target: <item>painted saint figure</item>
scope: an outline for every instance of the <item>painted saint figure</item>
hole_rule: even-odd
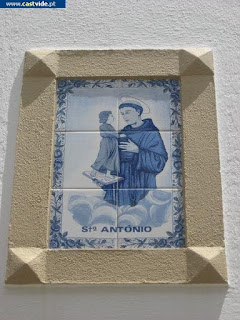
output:
[[[106,177],[111,179],[113,176],[111,175],[116,175],[118,170],[119,163],[118,146],[118,134],[114,128],[111,124],[114,120],[114,118],[111,111],[102,111],[99,115],[99,121],[101,124],[99,128],[102,139],[100,143],[100,149],[97,157],[95,161],[91,166],[92,169],[91,176],[94,177],[96,176],[98,172],[105,173]]]
[[[120,175],[124,179],[118,183],[118,190],[116,194],[111,190],[106,190],[105,200],[111,202],[116,202],[116,198],[119,206],[126,205],[134,206],[147,195],[148,191],[156,188],[156,175],[160,173],[164,168],[168,157],[164,144],[158,129],[153,123],[151,119],[142,119],[143,108],[141,104],[136,100],[130,100],[120,104],[119,107],[120,112],[124,120],[128,124],[121,130],[119,139],[120,159]]]

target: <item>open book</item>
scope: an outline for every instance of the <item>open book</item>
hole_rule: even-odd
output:
[[[94,176],[91,175],[91,171],[84,171],[83,174],[85,176],[92,180],[94,182],[100,185],[100,186],[109,185],[116,183],[124,179],[123,177],[113,176],[111,177],[105,176],[105,174],[99,172]]]

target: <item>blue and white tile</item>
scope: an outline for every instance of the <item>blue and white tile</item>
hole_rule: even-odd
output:
[[[99,113],[102,111],[111,111],[115,119],[115,127],[121,129],[127,125],[120,114],[118,122],[118,109],[123,97],[132,97],[143,101],[146,107],[142,115],[142,119],[150,118],[154,120],[154,123],[159,130],[181,130],[180,86],[180,81],[173,79],[149,80],[118,80],[111,79],[107,80],[59,80],[57,87],[58,102],[56,116],[56,131],[99,131]]]
[[[182,160],[182,132],[172,131],[171,134],[171,140],[170,155],[171,159],[172,177],[172,186],[175,187],[183,187],[183,183]]]
[[[124,178],[119,184],[119,189],[152,188],[156,185],[156,188],[161,188],[182,187],[182,169],[181,150],[182,146],[181,137],[181,132],[175,131],[164,131],[160,132],[160,136],[155,132],[136,132],[125,132],[125,137],[119,139],[119,144],[130,141],[137,145],[140,151],[139,154],[119,149],[120,163],[120,171],[119,176]]]
[[[117,206],[104,200],[105,192],[102,190],[57,190],[52,190],[50,230],[50,248],[60,248],[71,249],[75,248],[84,249],[99,249],[116,248],[117,242],[117,234],[116,230],[117,224]]]
[[[101,185],[99,182],[101,178],[107,180],[106,184],[111,184],[111,181],[117,180],[117,172],[111,171],[109,170],[112,175],[113,179],[104,178],[105,172],[101,173],[96,170],[96,175],[92,176],[93,166],[101,149],[104,147],[101,143],[102,138],[99,132],[68,132],[62,133],[56,133],[55,138],[54,166],[53,175],[53,188],[76,189],[80,188],[87,189],[101,189]],[[117,138],[115,149],[116,155],[115,159],[116,161],[115,166],[119,168],[118,155],[118,149]],[[103,163],[106,160],[102,159]]]
[[[145,249],[174,248],[185,247],[184,217],[183,210],[183,197],[182,190],[171,189],[167,190],[154,189],[156,190],[142,190],[145,192],[145,196],[134,206],[126,205],[118,207],[118,248],[123,249]],[[126,195],[130,190],[119,190],[119,193],[126,191]],[[132,192],[138,192],[140,190],[132,190]]]
[[[57,90],[58,100],[56,119],[51,211],[50,238],[50,248],[82,248],[86,249],[117,248],[132,248],[136,249],[184,247],[184,227],[182,189],[182,164],[181,155],[182,149],[181,128],[180,91],[179,81],[173,79],[157,80],[116,80],[58,80]],[[135,144],[146,151],[145,164],[137,168],[133,166],[128,170],[122,170],[122,152],[118,149],[121,139],[116,144],[116,150],[120,159],[116,172],[108,180],[104,172],[92,174],[92,166],[95,162],[101,149],[102,136],[99,130],[99,113],[103,111],[111,111],[114,118],[112,125],[115,129],[118,137],[117,130],[124,128],[127,124],[119,110],[119,105],[124,97],[132,97],[142,101],[145,109],[141,120],[153,122],[154,126],[158,128],[167,154],[167,160],[158,173],[153,175],[156,189],[152,189],[152,185],[147,182],[148,178],[144,179],[144,184],[137,182],[136,175],[142,168],[143,172],[156,172],[151,168],[159,153],[151,146],[152,138],[143,148],[135,140]],[[135,135],[152,134],[147,129]],[[129,184],[125,178],[126,173],[130,178],[134,183]],[[134,143],[134,137],[126,134]]]
[[[99,121],[99,114],[103,111],[109,111],[112,113],[114,120],[112,124],[116,129],[118,126],[118,91],[119,81],[115,80],[59,80],[57,87],[58,104],[57,107],[55,131],[98,131],[101,124]]]
[[[96,182],[88,177],[85,173],[89,173],[93,170],[91,166],[97,158],[100,149],[101,137],[99,132],[94,132],[64,133],[62,132],[55,135],[55,146],[53,167],[53,188],[101,188]],[[182,147],[181,132],[175,132],[160,132],[168,157],[163,169],[163,170],[153,177],[156,181],[156,188],[182,187],[182,164],[181,153]],[[134,180],[134,183],[129,184],[124,178],[126,174],[130,174],[130,172],[124,172],[122,164],[118,175],[124,179],[119,184],[120,189],[137,188],[148,188],[153,186],[147,184],[143,185]],[[122,162],[122,158],[133,154],[120,150],[120,163]],[[135,142],[134,133],[129,137]],[[119,143],[123,140],[121,139]]]
[[[120,85],[119,94],[119,102],[124,101],[128,97],[130,101],[133,98],[139,100],[143,107],[143,112],[141,116],[142,120],[147,119],[151,119],[156,127],[160,130],[181,130],[181,118],[180,95],[180,81],[173,79],[162,79],[160,80],[122,80]],[[119,112],[119,130],[121,130],[128,124],[123,118],[121,112]]]
[[[52,188],[58,189],[56,188],[61,188],[63,187],[64,175],[64,166],[65,154],[66,134],[64,133],[55,133],[54,147],[53,164],[53,169]]]

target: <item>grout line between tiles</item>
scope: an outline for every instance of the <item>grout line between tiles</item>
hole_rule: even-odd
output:
[[[98,133],[101,131],[97,130],[55,130],[55,133]],[[182,132],[182,130],[180,129],[168,130],[162,129],[164,130],[159,129],[159,132]],[[142,129],[140,132],[153,132],[151,131],[142,131]],[[121,130],[122,129],[118,129],[117,132],[120,132]],[[136,131],[134,132],[138,132],[139,131]]]
[[[184,187],[169,187],[163,188],[160,187],[156,188],[119,188],[115,189],[113,188],[108,190],[177,190],[175,191],[184,189],[182,188]],[[54,191],[55,190],[87,190],[95,190],[93,191],[100,190],[104,190],[100,188],[89,188],[85,187],[87,188],[50,188]]]

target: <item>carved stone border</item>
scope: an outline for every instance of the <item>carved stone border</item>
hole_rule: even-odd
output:
[[[78,284],[129,283],[164,283],[175,284],[210,283],[227,284],[222,213],[221,184],[220,173],[212,53],[210,49],[192,49],[190,50],[36,50],[26,52],[18,132],[9,239],[9,253],[6,280],[7,284],[68,283]],[[181,98],[183,129],[183,151],[184,197],[186,232],[186,249],[136,250],[52,250],[48,248],[49,208],[51,185],[55,114],[56,106],[56,80],[62,78],[105,79],[113,78],[146,79],[167,78],[179,78],[181,82]]]

